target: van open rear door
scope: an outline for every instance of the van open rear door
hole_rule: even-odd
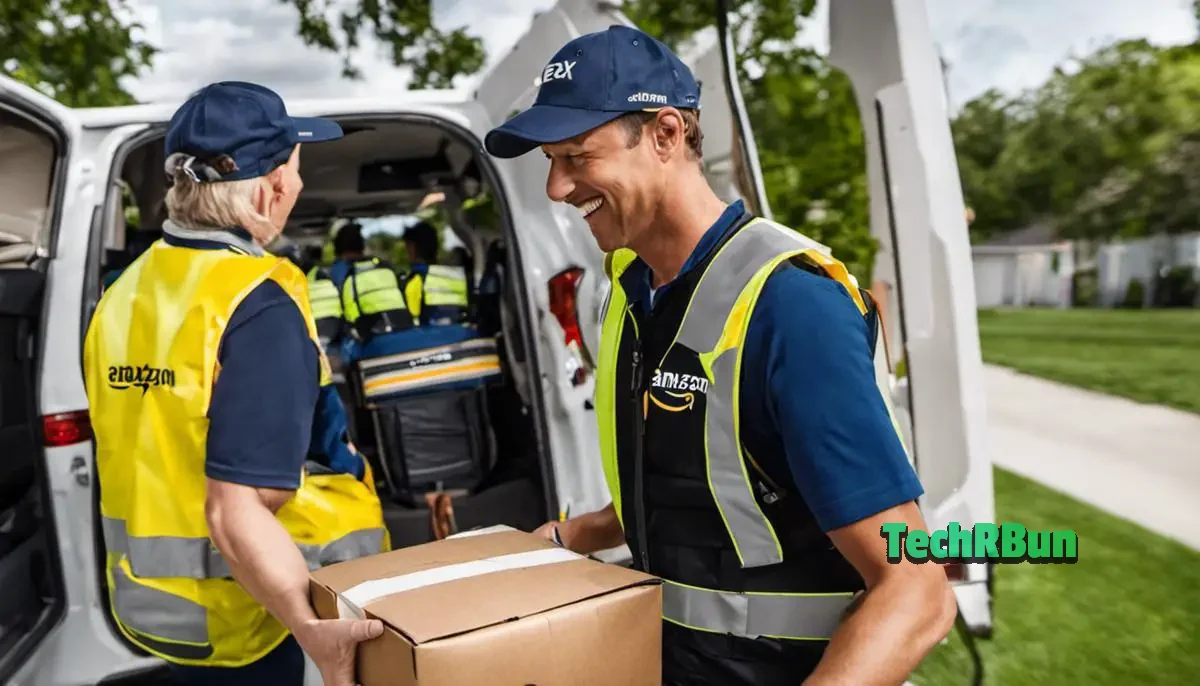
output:
[[[983,372],[979,345],[970,249],[963,200],[940,69],[923,3],[893,0],[839,0],[830,4],[830,63],[850,77],[856,94],[866,141],[871,230],[881,245],[874,272],[876,296],[883,300],[890,339],[903,344],[891,347],[893,356],[904,355],[907,377],[896,383],[893,399],[906,434],[908,447],[926,491],[921,504],[929,527],[941,528],[954,521],[965,527],[995,520],[991,465],[986,438]],[[961,614],[974,634],[988,635],[991,629],[990,568],[984,564],[948,567],[959,597]]]
[[[79,178],[77,150],[80,126],[71,112],[49,98],[6,77],[0,76],[0,589],[0,683],[8,683],[60,620],[66,607],[54,516],[64,516],[50,496],[68,486],[49,482],[50,471],[66,472],[72,459],[90,456],[90,449],[77,449],[88,437],[77,416],[67,411],[42,417],[38,359],[46,338],[43,315],[47,312],[48,276],[58,226],[76,218],[83,209],[71,196]],[[71,455],[61,454],[60,446],[73,446]]]

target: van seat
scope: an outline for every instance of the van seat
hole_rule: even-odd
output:
[[[502,382],[503,375],[494,338],[479,335],[472,327],[441,327],[416,328],[375,337],[364,345],[349,346],[350,381],[357,404],[371,415],[376,444],[375,459],[394,500],[415,507],[424,493],[456,488],[470,492],[482,482],[494,464],[495,446],[487,410],[487,388]]]

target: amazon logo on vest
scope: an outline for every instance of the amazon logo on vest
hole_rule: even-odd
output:
[[[706,394],[710,382],[704,377],[683,373],[656,370],[652,379],[649,397],[657,407],[670,412],[682,412],[694,408],[697,394]]]
[[[124,390],[132,388],[140,388],[143,395],[152,387],[165,386],[173,387],[175,383],[175,371],[168,368],[156,368],[144,364],[140,366],[123,365],[119,366],[108,366],[108,385],[115,390]]]

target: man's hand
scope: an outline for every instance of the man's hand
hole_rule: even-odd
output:
[[[561,541],[561,533],[559,533],[559,538],[557,541],[555,536],[558,525],[567,523],[555,520],[553,521],[549,521],[540,526],[532,532],[534,535],[542,537],[555,542]]]
[[[296,627],[293,634],[302,648],[314,662],[320,672],[325,686],[355,686],[355,660],[357,644],[380,636],[383,631],[382,622],[376,619],[368,620],[347,619],[329,620],[311,619]]]
[[[563,521],[549,521],[537,528],[533,533],[555,542],[559,542],[567,549],[585,555],[620,546],[624,541],[623,530],[611,504],[601,510],[583,515]],[[553,537],[556,529],[559,537],[558,541]]]
[[[838,549],[863,577],[867,590],[848,617],[836,631],[819,665],[805,682],[805,686],[860,685],[897,685],[903,683],[934,646],[950,632],[957,613],[955,598],[942,566],[934,563],[915,564],[905,559],[895,564],[887,562],[885,541],[880,534],[883,523],[905,522],[910,530],[929,530],[916,505],[910,502],[831,532],[830,538]]]

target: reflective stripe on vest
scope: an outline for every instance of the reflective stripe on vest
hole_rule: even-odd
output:
[[[124,630],[131,633],[138,643],[158,654],[185,660],[203,660],[210,657],[215,649],[208,636],[208,612],[206,607],[187,598],[136,582],[131,579],[126,560],[110,566],[113,609]]]
[[[342,287],[342,307],[346,321],[352,324],[362,316],[397,310],[407,311],[407,307],[395,272],[378,260],[367,260],[354,263]]]
[[[822,253],[820,245],[786,227],[760,218],[751,221],[722,246],[702,275],[674,340],[697,353],[710,383],[705,415],[706,463],[710,489],[743,567],[756,567],[782,563],[782,548],[771,524],[758,505],[746,467],[737,423],[740,389],[737,380],[751,313],[769,276],[785,261],[800,258],[814,263],[845,287],[861,314],[868,310],[843,265]],[[739,593],[688,586],[665,580],[663,614],[666,620],[695,629],[744,636],[761,635],[795,639],[828,639],[854,594]],[[622,512],[616,448],[616,376],[617,357],[629,306],[618,279],[637,256],[623,248],[605,257],[612,290],[604,306],[600,359],[597,369],[596,407],[603,455],[603,470],[618,518]]]
[[[717,591],[681,584],[667,580],[663,585],[663,616],[667,620],[688,628],[749,638],[766,637],[800,640],[827,640],[831,637],[854,600],[854,593],[827,593],[801,594]]]
[[[465,270],[461,267],[437,265],[430,265],[423,279],[424,304],[428,306],[446,306],[467,308],[468,304],[468,297]]]
[[[231,570],[221,554],[208,538],[194,538],[170,536],[130,537],[125,522],[119,519],[102,516],[102,527],[109,552],[126,556],[133,576],[144,578],[183,578],[198,579],[231,578]],[[385,533],[382,528],[356,530],[323,545],[297,544],[310,570],[336,563],[378,553],[382,549]]]

